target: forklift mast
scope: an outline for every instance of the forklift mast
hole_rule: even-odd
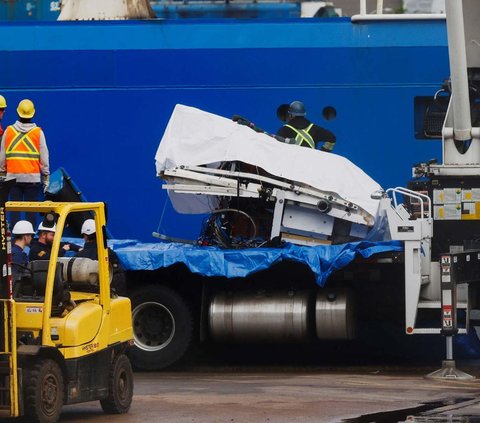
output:
[[[1,283],[0,290],[0,318],[3,323],[0,333],[0,350],[2,353],[0,357],[0,417],[19,416],[21,404],[18,400],[19,378],[19,372],[15,370],[17,367],[14,307],[12,301],[11,247],[9,232],[6,216],[6,204],[10,189],[15,182],[15,178],[10,178],[0,177],[0,258],[1,272],[0,279]]]
[[[11,269],[9,257],[10,252],[9,233],[6,217],[6,204],[11,186],[15,183],[15,179],[2,177],[0,179],[0,256],[1,270],[0,279],[1,283],[0,290],[0,299],[8,299],[12,297],[12,290]]]

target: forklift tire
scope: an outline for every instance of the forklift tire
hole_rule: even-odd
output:
[[[25,413],[26,421],[33,423],[54,423],[58,421],[60,416],[64,400],[64,384],[62,371],[57,363],[51,359],[38,359],[26,373],[26,378],[24,382],[24,395]]]
[[[125,354],[119,354],[114,360],[111,365],[109,377],[108,390],[109,393],[107,398],[100,400],[101,406],[104,412],[108,414],[123,414],[128,412],[131,405],[133,393],[133,374],[129,359]]]
[[[135,369],[151,371],[165,368],[179,361],[189,348],[193,331],[193,318],[189,307],[182,297],[174,291],[161,285],[147,285],[133,292],[130,296],[132,304],[132,321],[135,345],[129,349],[128,354]]]

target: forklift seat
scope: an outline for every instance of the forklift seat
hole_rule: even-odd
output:
[[[56,266],[52,299],[52,315],[60,315],[63,311],[63,306],[65,302],[69,301],[70,295],[66,284],[63,279],[63,263],[58,262]],[[30,262],[29,265],[32,275],[33,295],[36,296],[45,297],[45,292],[48,272],[49,260],[35,260],[37,261]]]

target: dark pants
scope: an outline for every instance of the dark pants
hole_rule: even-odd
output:
[[[12,201],[38,201],[41,187],[41,183],[16,183],[10,190],[10,195],[9,199]],[[13,226],[21,219],[20,212],[10,212],[10,229],[13,229]],[[36,215],[35,211],[30,213],[26,213],[26,220],[30,221],[35,229],[36,225]]]

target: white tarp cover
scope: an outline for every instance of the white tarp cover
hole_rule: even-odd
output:
[[[240,161],[257,166],[277,177],[303,183],[324,191],[337,193],[340,197],[357,205],[375,217],[380,201],[371,199],[371,194],[375,191],[381,189],[380,185],[345,157],[308,148],[282,143],[267,135],[258,133],[229,119],[194,108],[178,104],[172,114],[156,154],[156,170],[158,176],[162,171],[173,169],[181,165],[192,166],[207,165],[227,161]],[[207,213],[213,209],[215,203],[195,195],[177,194],[170,191],[169,195],[176,210],[181,213]],[[188,196],[189,204],[185,203]]]

